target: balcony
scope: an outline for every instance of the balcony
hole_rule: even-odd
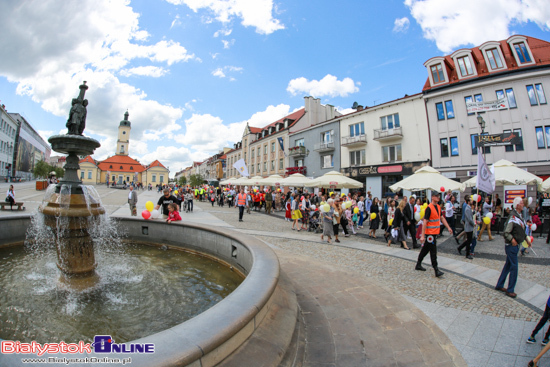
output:
[[[366,134],[360,134],[362,135],[348,136],[342,137],[341,141],[341,145],[350,147],[355,146],[359,146],[367,144],[367,138]]]
[[[403,138],[402,127],[396,127],[392,129],[380,129],[374,130],[374,135],[373,139],[379,141],[385,141],[402,139]]]
[[[333,151],[335,148],[334,142],[332,141],[328,142],[324,142],[318,143],[314,145],[314,151],[321,152]]]
[[[293,147],[290,147],[289,150],[289,157],[302,158],[306,156],[309,153],[304,146],[297,146]]]
[[[295,173],[299,173],[305,176],[307,172],[307,170],[305,166],[301,166],[299,167],[287,167],[286,170],[286,174],[287,176]]]

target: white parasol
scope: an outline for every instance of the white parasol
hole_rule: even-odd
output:
[[[345,176],[339,172],[335,171],[331,171],[313,180],[304,185],[307,187],[335,188],[337,189],[348,188],[363,188],[363,183]]]
[[[305,184],[310,182],[311,180],[302,174],[298,173],[295,173],[285,178],[280,181],[281,186],[290,187],[301,187],[305,186]]]
[[[540,190],[543,180],[539,177],[520,168],[515,164],[506,160],[498,160],[494,165],[495,183],[497,186],[514,185],[520,185],[537,184]],[[477,176],[475,176],[464,182],[465,187],[474,187],[477,183]]]
[[[424,166],[412,175],[394,184],[389,187],[394,193],[400,190],[417,191],[428,189],[439,192],[443,186],[445,192],[450,189],[464,191],[464,184],[459,183],[444,176],[437,170],[429,166]]]

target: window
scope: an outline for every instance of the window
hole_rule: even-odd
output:
[[[362,135],[366,134],[365,133],[364,126],[364,122],[359,122],[361,123],[354,124],[349,126],[350,130],[350,137]]]
[[[476,140],[478,136],[478,134],[472,134],[471,137],[471,141],[472,155],[477,155]],[[484,147],[484,153],[487,154],[491,152],[491,147]],[[488,133],[484,133],[483,135],[488,135]]]
[[[267,162],[264,162],[263,167],[263,171],[267,171]]]
[[[438,83],[443,82],[445,81],[441,63],[436,65],[432,66],[431,65],[431,70],[433,81],[434,83]]]
[[[251,152],[251,157],[254,157],[255,151],[255,149],[252,149]]]
[[[251,168],[250,173],[253,174],[254,172],[254,165],[251,165]]]
[[[302,167],[303,165],[303,160],[301,159],[295,161],[295,166],[298,167]]]
[[[447,137],[442,139],[440,139],[440,143],[441,157],[449,157],[449,145]]]
[[[127,134],[126,133],[126,131],[123,131],[123,135]]]
[[[533,85],[527,85],[526,87],[527,91],[531,106],[538,105],[538,102]]]
[[[505,90],[507,98],[508,98],[509,106],[510,109],[515,108],[517,108],[517,105],[513,89],[511,88]]]
[[[501,60],[500,55],[497,49],[495,48],[487,50],[486,54],[490,64],[492,70],[493,69],[498,69],[503,67],[503,64]]]
[[[300,138],[302,139],[297,139],[295,142],[295,146],[305,146],[304,138]]]
[[[438,120],[445,120],[445,112],[443,107],[443,103],[439,102],[440,103],[436,103],[436,108]]]
[[[264,155],[267,155],[268,153],[268,145],[266,145],[268,144],[264,145]]]
[[[84,178],[85,172],[83,171],[81,171],[81,175],[80,179],[83,180]]]
[[[260,153],[261,148],[259,147],[258,146],[257,153],[257,157],[260,157],[261,151]]]
[[[473,102],[473,100],[472,96],[466,96],[465,98],[464,96],[465,102],[465,104]],[[468,112],[468,116],[476,114],[473,112],[469,113]]]
[[[543,126],[545,127],[539,126],[541,127],[536,127],[536,135],[538,148],[541,149],[550,148],[550,126]]]
[[[453,105],[451,100],[447,101],[446,100],[445,104],[447,115],[447,119],[451,119],[455,117],[454,112],[454,110]]]
[[[364,165],[366,162],[366,152],[363,148],[363,150],[355,151],[350,152],[350,164],[351,166],[355,166]]]
[[[275,169],[275,162],[273,159],[271,162],[271,171],[274,171]]]
[[[321,142],[324,143],[328,143],[332,142],[332,138],[329,130],[325,132],[321,133]]]
[[[160,183],[164,182],[164,175],[160,175]],[[129,182],[129,179],[128,180]]]
[[[121,171],[123,168],[123,166],[120,166]]]
[[[457,59],[459,66],[460,71],[462,76],[466,76],[473,75],[473,69],[470,60],[469,56],[465,56]]]
[[[326,155],[321,157],[321,164],[322,164],[321,168],[330,168],[334,167],[334,162],[333,155]]]
[[[124,153],[124,145],[121,145],[120,149],[120,153]]]
[[[156,176],[154,173],[152,176],[152,182],[156,182]]]
[[[451,137],[450,140],[451,152],[451,156],[459,156],[458,139],[457,137]]]
[[[443,103],[439,102],[440,103],[436,103],[436,107],[437,117],[439,121],[447,119],[452,119],[455,117],[454,113],[454,109],[453,105],[452,100],[448,100],[450,101],[445,101],[445,108],[443,107]]]
[[[383,162],[386,162],[401,161],[402,159],[401,145],[399,144],[400,145],[382,147]]]
[[[522,138],[522,134],[521,129],[514,129],[513,132],[519,134],[517,135],[521,138],[521,142],[515,145],[506,145],[505,147],[505,151],[508,152],[518,151],[522,151],[524,150]],[[503,133],[511,132],[511,130],[504,130]]]
[[[537,93],[538,101],[539,99],[539,104],[545,104],[547,103],[542,85],[542,84],[538,83],[540,84],[535,84],[535,89]]]
[[[482,94],[477,94],[475,95],[474,96],[474,101],[477,102],[483,102],[483,99]],[[486,112],[478,112],[478,114],[481,114]]]
[[[283,159],[280,159],[279,162],[279,170],[282,170],[283,168]]]
[[[88,171],[88,179],[92,179],[92,171]]]
[[[275,146],[275,142],[272,142],[271,145],[271,152],[275,152],[276,151]]]
[[[531,59],[528,51],[524,42],[520,42],[522,43],[518,43],[514,44],[514,48],[515,50],[520,63],[522,64],[525,63],[530,63]]]
[[[261,171],[261,165],[259,162],[257,165],[257,173],[259,174]]]
[[[381,124],[382,130],[392,129],[395,127],[400,127],[399,114],[397,113],[395,114],[381,117]]]

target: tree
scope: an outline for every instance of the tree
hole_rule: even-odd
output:
[[[187,180],[185,176],[181,176],[178,181],[179,182],[177,182],[179,186],[185,186],[187,184]]]
[[[34,176],[38,178],[47,178],[49,174],[51,166],[44,161],[38,161],[35,165],[33,172]]]
[[[199,174],[194,174],[190,176],[189,183],[192,187],[196,187],[202,185],[204,182],[204,178]]]

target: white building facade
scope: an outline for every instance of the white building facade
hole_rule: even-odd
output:
[[[547,100],[547,94],[550,90],[550,43],[529,37],[515,35],[506,40],[487,42],[475,48],[458,50],[450,56],[432,58],[424,64],[428,71],[428,79],[423,90],[427,111],[431,141],[433,166],[448,177],[463,181],[476,174],[478,159],[474,141],[481,132],[478,116],[482,117],[485,123],[485,134],[491,135],[512,132],[521,136],[521,142],[516,145],[485,147],[486,163],[491,164],[501,159],[506,159],[534,174],[546,179],[550,173],[550,109]],[[483,102],[495,101],[504,97],[508,104],[507,108],[476,113],[468,113],[466,102]]]

